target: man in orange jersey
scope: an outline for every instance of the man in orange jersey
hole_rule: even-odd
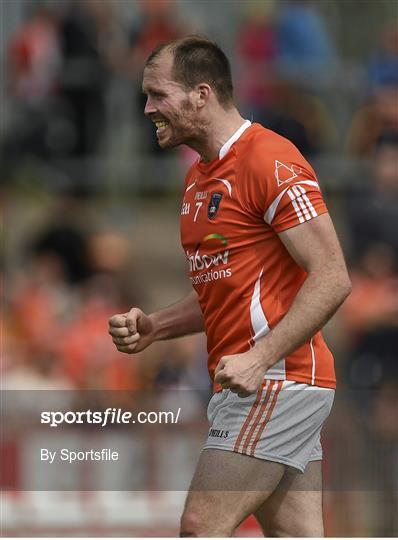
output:
[[[163,149],[185,144],[198,151],[200,157],[187,173],[181,212],[181,239],[187,258],[194,291],[178,303],[149,315],[134,307],[127,313],[110,318],[110,333],[119,351],[131,354],[141,351],[155,341],[206,331],[208,343],[209,369],[215,391],[208,408],[210,430],[191,485],[181,522],[181,536],[229,536],[248,515],[255,514],[267,536],[323,536],[320,431],[332,405],[335,385],[333,358],[319,332],[350,292],[350,283],[338,241],[313,170],[292,143],[273,132],[242,118],[234,104],[229,62],[217,45],[205,39],[192,36],[161,46],[148,57],[144,71],[143,90],[147,97],[145,113],[155,124],[159,144]]]

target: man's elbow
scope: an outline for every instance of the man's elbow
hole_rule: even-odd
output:
[[[339,304],[342,304],[346,299],[348,297],[352,290],[352,283],[347,271],[346,271],[341,274],[339,279],[338,282],[338,288]]]

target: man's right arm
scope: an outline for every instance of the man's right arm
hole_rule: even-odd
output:
[[[132,308],[128,313],[115,315],[109,319],[109,332],[112,337],[114,343],[119,351],[130,354],[142,351],[155,341],[165,340],[200,332],[204,330],[203,316],[198,300],[196,292],[192,291],[191,293],[177,303],[156,312],[148,316],[138,308]]]

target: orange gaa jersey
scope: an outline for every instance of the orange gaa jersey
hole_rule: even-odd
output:
[[[246,352],[263,336],[279,322],[287,312],[306,277],[306,273],[292,258],[279,238],[278,233],[315,218],[327,211],[314,170],[290,141],[259,125],[246,121],[222,148],[218,158],[208,163],[198,161],[188,170],[181,210],[181,241],[188,261],[190,278],[197,293],[204,318],[208,347],[208,366],[211,380],[221,356]],[[277,362],[266,374],[266,378],[301,382],[322,387],[335,388],[334,359],[319,331],[307,342],[291,354]]]

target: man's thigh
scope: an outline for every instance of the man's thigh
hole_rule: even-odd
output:
[[[308,464],[303,474],[298,473],[291,470],[287,470],[273,494],[269,497],[255,513],[256,517],[260,524],[266,536],[289,537],[320,537],[324,536],[323,523],[322,500],[322,478],[321,461],[313,461]]]
[[[181,522],[181,536],[230,536],[238,525],[248,516],[258,509],[275,489],[284,475],[285,466],[278,463],[263,460],[229,451],[213,449],[207,449],[202,452],[190,488]]]

